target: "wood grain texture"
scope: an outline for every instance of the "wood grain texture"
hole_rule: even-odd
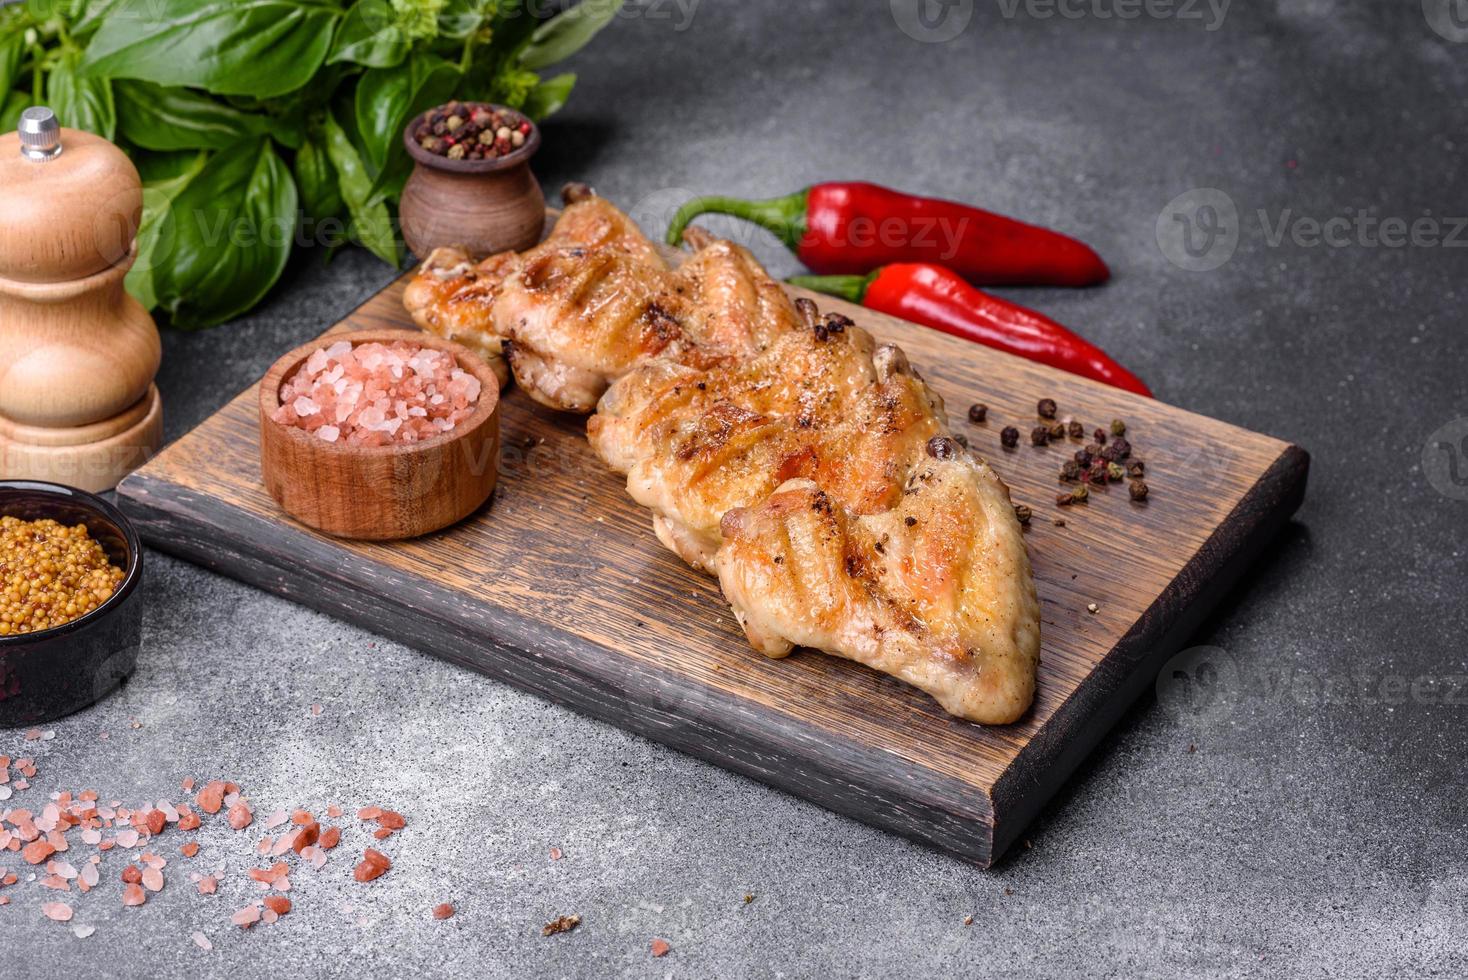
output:
[[[412,329],[358,330],[338,336],[352,344],[409,342],[450,354],[461,369],[477,377],[482,387],[475,411],[448,432],[418,443],[363,447],[343,441],[327,443],[304,430],[275,423],[271,417],[281,404],[280,389],[320,346],[319,341],[300,346],[276,361],[257,387],[261,473],[267,491],[295,520],[334,536],[357,539],[388,540],[409,538],[436,531],[462,520],[488,501],[496,483],[499,446],[499,381],[485,360],[458,344]]]
[[[648,512],[635,505],[584,441],[584,419],[549,412],[512,389],[502,401],[503,456],[492,506],[441,534],[393,544],[347,543],[317,535],[281,514],[259,483],[253,388],[166,450],[119,488],[119,498],[150,544],[874,824],[986,865],[997,858],[1293,512],[1303,497],[1309,457],[1295,446],[822,297],[821,309],[844,312],[882,339],[897,342],[946,400],[955,426],[1036,513],[1027,536],[1042,606],[1043,642],[1036,703],[1019,724],[988,728],[953,719],[918,691],[852,662],[803,650],[787,660],[768,661],[748,647],[714,581],[692,571],[653,538]],[[998,432],[1009,423],[1030,431],[1038,398],[1049,396],[1091,428],[1123,417],[1136,455],[1147,461],[1151,500],[1135,505],[1120,483],[1094,493],[1090,504],[1061,509],[1054,504],[1060,462],[1079,446],[1000,449]],[[348,328],[403,326],[402,279],[346,318]],[[987,425],[962,421],[974,400],[990,406]]]

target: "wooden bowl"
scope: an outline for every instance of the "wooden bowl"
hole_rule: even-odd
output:
[[[541,143],[540,129],[533,123],[524,145],[506,156],[480,160],[452,160],[424,150],[412,136],[432,109],[412,119],[403,132],[403,142],[415,165],[399,201],[400,223],[406,245],[420,260],[439,246],[462,246],[475,256],[486,256],[509,250],[522,251],[540,242],[545,220],[545,200],[540,186],[528,165]],[[506,110],[503,106],[483,103],[493,109]]]
[[[403,539],[430,533],[462,520],[483,505],[495,488],[499,453],[499,381],[486,362],[465,347],[416,330],[375,329],[336,333],[295,349],[278,360],[259,383],[262,473],[266,488],[286,512],[304,524],[336,537],[371,540]],[[280,403],[280,388],[317,349],[342,340],[353,343],[401,341],[451,354],[462,369],[478,378],[482,387],[475,413],[446,433],[414,444],[370,447],[326,442],[304,430],[274,422],[272,415]]]

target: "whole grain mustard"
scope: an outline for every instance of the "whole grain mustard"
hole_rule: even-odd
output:
[[[85,525],[69,527],[49,519],[26,521],[13,517],[0,517],[0,637],[24,634],[60,626],[89,613],[107,600],[121,583],[125,572],[111,564],[102,546],[91,538]]]

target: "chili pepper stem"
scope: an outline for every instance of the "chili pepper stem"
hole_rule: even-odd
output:
[[[806,230],[806,218],[807,190],[782,197],[756,201],[718,195],[699,197],[689,201],[677,211],[667,231],[666,240],[668,244],[676,246],[681,244],[684,232],[693,219],[705,213],[721,213],[747,220],[773,233],[789,248],[796,250]]]
[[[796,276],[785,279],[787,284],[833,296],[860,305],[863,301],[869,287],[879,273],[875,272],[868,275]]]

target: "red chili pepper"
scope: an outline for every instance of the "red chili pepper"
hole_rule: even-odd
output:
[[[1046,316],[976,289],[949,269],[927,264],[897,264],[886,266],[866,276],[799,276],[787,280],[791,284],[834,295],[872,309],[1149,397],[1153,395],[1146,385],[1102,350]]]
[[[1107,266],[1089,246],[1068,236],[955,202],[910,195],[868,183],[830,181],[788,196],[758,202],[716,195],[694,199],[677,211],[666,237],[669,244],[680,245],[685,228],[698,215],[710,212],[729,214],[753,222],[775,233],[812,271],[822,274],[865,274],[890,263],[929,262],[950,267],[975,285],[1019,285],[1088,286],[1103,282],[1110,276]]]

